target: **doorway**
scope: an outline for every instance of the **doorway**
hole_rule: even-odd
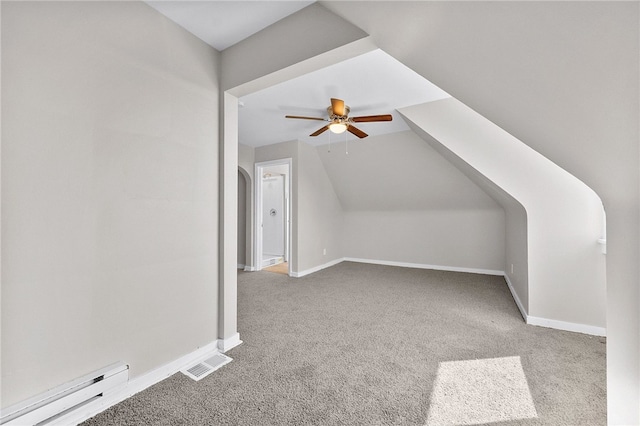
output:
[[[257,270],[265,269],[270,271],[284,273],[290,276],[291,268],[291,167],[292,162],[290,158],[278,160],[256,163],[255,168],[255,182],[256,204],[255,216],[256,230],[256,258]]]

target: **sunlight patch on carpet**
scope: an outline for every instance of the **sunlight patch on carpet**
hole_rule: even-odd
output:
[[[536,418],[537,414],[519,356],[499,358],[444,362],[439,363],[438,370],[431,399],[427,422],[428,426],[476,425],[484,423],[532,418]]]

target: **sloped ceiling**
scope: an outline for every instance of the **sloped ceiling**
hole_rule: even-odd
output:
[[[284,115],[302,115],[326,118],[331,96],[342,99],[351,107],[351,116],[382,114],[393,114],[393,121],[384,123],[363,123],[357,126],[372,136],[409,130],[396,109],[448,97],[448,94],[381,50],[377,50],[279,84],[241,98],[241,107],[239,111],[239,143],[255,147],[297,139],[313,145],[329,144],[331,136],[334,140],[357,139],[352,134],[334,135],[326,132],[318,137],[309,137],[311,133],[323,126],[323,122],[285,119]],[[240,2],[222,1],[158,1],[148,0],[148,4],[218,50],[222,50],[244,39],[283,18],[309,5],[313,1],[244,1]]]
[[[326,146],[318,147],[317,150],[344,210],[349,211],[416,210],[500,209],[496,202],[427,143],[412,131],[408,131],[371,137],[366,139]]]
[[[223,50],[259,31],[279,20],[315,2],[307,0],[285,1],[167,1],[147,0],[146,3],[219,51]]]
[[[637,92],[629,89],[638,85],[638,2],[591,2],[479,1],[475,2],[419,1],[400,2],[386,1],[320,1],[321,5],[367,32],[380,48],[492,121],[597,190],[605,162],[617,174],[620,164],[628,160],[620,149],[617,160],[603,158],[603,134],[620,134],[626,123],[609,121],[610,116],[629,117],[630,105],[619,101],[633,95],[637,104]],[[632,122],[637,130],[637,115]]]
[[[241,106],[239,110],[239,142],[246,145],[256,147],[297,139],[316,146],[349,139],[358,139],[349,133],[338,135],[327,132],[314,138],[308,135],[327,124],[320,121],[285,119],[285,115],[299,115],[326,118],[331,97],[343,99],[351,109],[350,116],[392,114],[393,122],[369,123],[358,123],[357,127],[372,136],[397,132],[410,129],[395,109],[449,97],[447,93],[437,87],[381,50],[374,51],[276,85],[241,98]]]

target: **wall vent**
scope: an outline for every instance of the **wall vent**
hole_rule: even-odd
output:
[[[181,371],[182,373],[196,381],[198,381],[225,365],[232,361],[232,358],[222,354],[217,353],[204,360]]]

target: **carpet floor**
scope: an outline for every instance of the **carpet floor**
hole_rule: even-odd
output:
[[[83,425],[277,425],[281,424],[356,425],[404,424],[411,425],[606,425],[605,338],[525,325],[502,277],[342,262],[335,266],[301,278],[263,272],[238,272],[238,328],[244,343],[226,353],[235,360],[197,383],[178,373],[87,421]]]

